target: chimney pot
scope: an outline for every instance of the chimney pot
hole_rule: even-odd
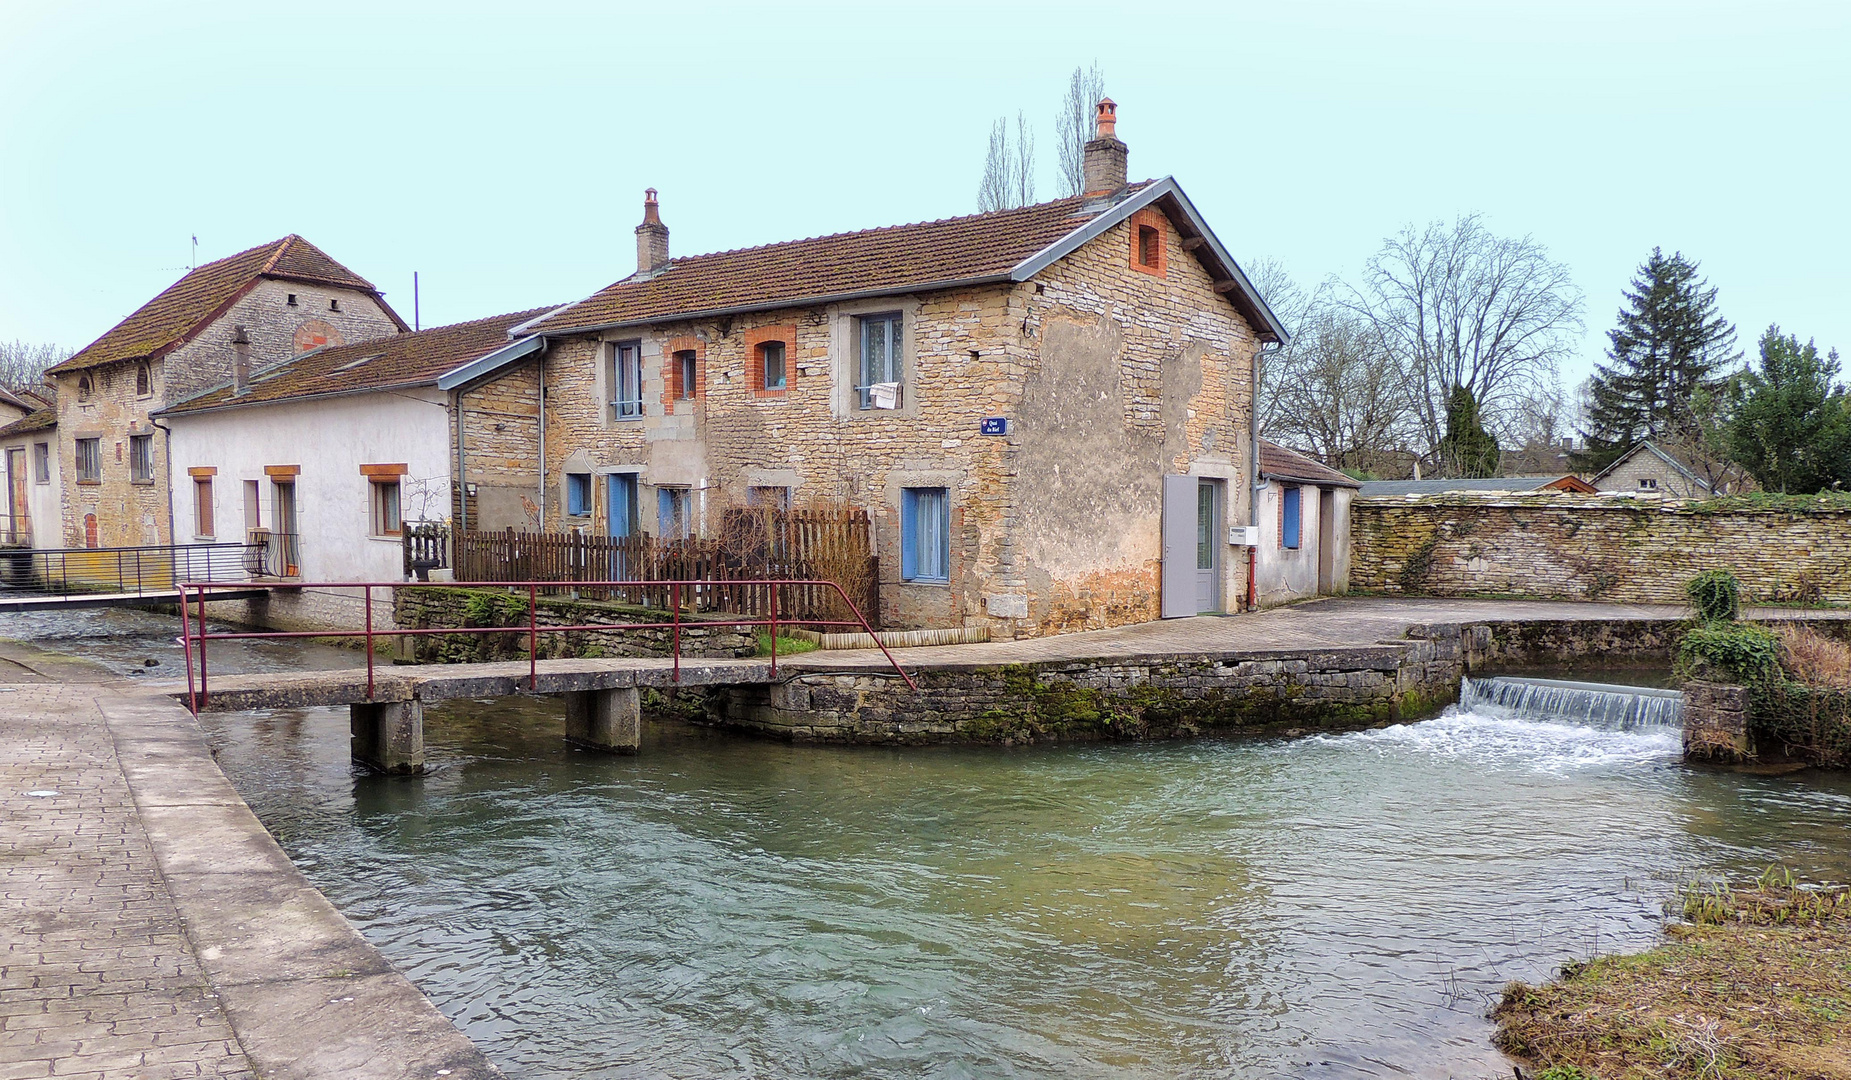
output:
[[[1084,192],[1086,196],[1107,195],[1126,185],[1128,172],[1128,147],[1115,136],[1116,104],[1109,98],[1103,98],[1096,106],[1096,138],[1085,144],[1083,160]]]
[[[661,222],[656,188],[646,188],[643,223],[635,229],[638,256],[637,271],[638,275],[648,276],[660,271],[669,261],[669,229]]]

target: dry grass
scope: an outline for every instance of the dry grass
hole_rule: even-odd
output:
[[[1830,639],[1805,626],[1785,625],[1775,630],[1780,642],[1781,665],[1794,679],[1812,686],[1851,689],[1851,646]]]
[[[1499,1047],[1536,1065],[1604,1080],[1809,1080],[1851,1077],[1851,897],[1844,891],[1794,888],[1790,877],[1770,874],[1746,890],[1690,889],[1683,898],[1683,912],[1693,922],[1668,927],[1671,943],[1638,955],[1606,957],[1565,967],[1560,979],[1540,988],[1512,982],[1495,1012]]]

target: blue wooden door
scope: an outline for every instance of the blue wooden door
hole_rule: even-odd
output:
[[[623,539],[635,535],[637,528],[637,486],[635,474],[609,474],[607,478],[607,534],[614,539]],[[609,574],[610,580],[628,580],[629,567],[622,551],[613,549]]]

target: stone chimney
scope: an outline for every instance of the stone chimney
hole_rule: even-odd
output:
[[[647,188],[646,193],[643,223],[636,228],[637,248],[637,272],[639,276],[649,276],[661,270],[669,261],[669,231],[660,219],[656,188]]]
[[[1115,136],[1116,104],[1109,98],[1104,98],[1097,104],[1096,121],[1096,137],[1084,145],[1083,169],[1085,196],[1109,194],[1124,186],[1127,181],[1128,147]]]
[[[251,376],[251,342],[246,329],[241,323],[234,327],[232,342],[234,349],[234,359],[232,367],[232,381],[234,394],[240,395],[247,392]]]

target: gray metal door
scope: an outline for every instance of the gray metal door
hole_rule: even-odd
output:
[[[1168,618],[1191,616],[1197,614],[1197,478],[1186,475],[1167,475],[1163,477],[1161,520],[1162,550],[1161,617]]]

